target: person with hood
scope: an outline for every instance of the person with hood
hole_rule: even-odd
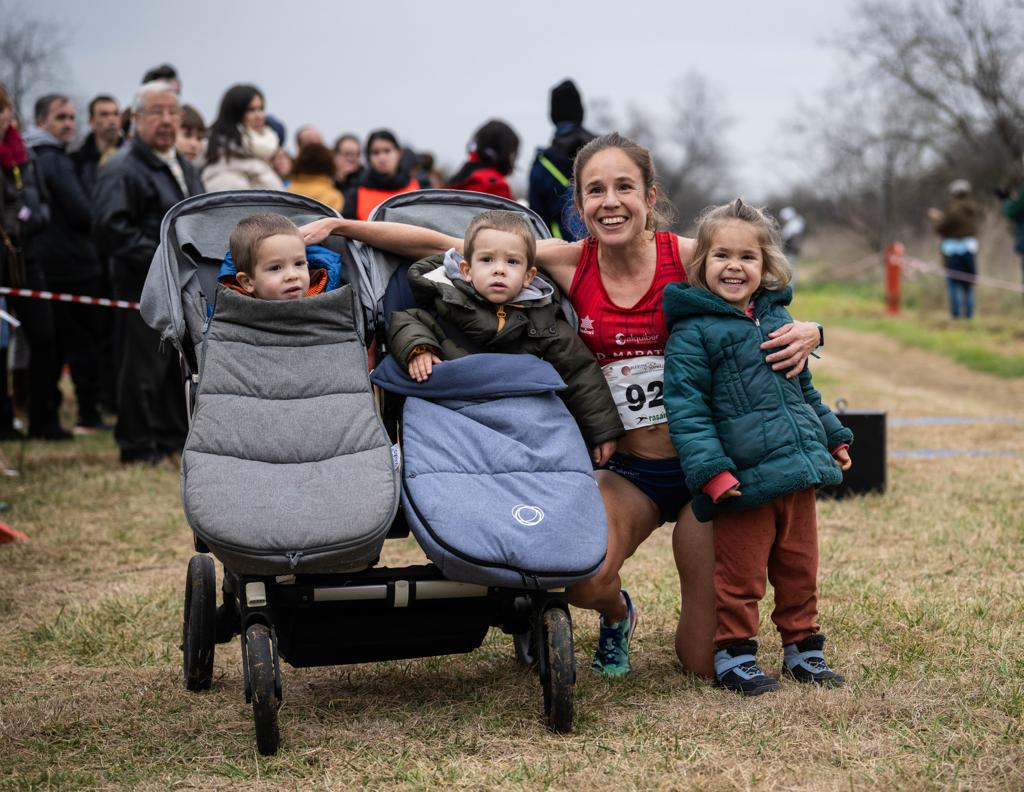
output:
[[[430,256],[412,265],[408,278],[419,308],[393,313],[388,330],[388,347],[397,360],[408,367],[410,376],[420,382],[428,378],[435,364],[476,352],[531,353],[551,363],[568,386],[562,396],[593,455],[594,464],[606,464],[624,430],[613,399],[596,360],[563,316],[552,285],[536,273],[536,240],[526,220],[518,212],[494,210],[478,214],[467,227],[464,242],[465,258],[452,249],[443,256]]]
[[[37,263],[26,260],[24,249],[30,236],[45,227],[48,210],[42,200],[34,165],[14,118],[12,101],[4,86],[0,84],[0,285],[38,289],[47,289],[46,279]],[[0,298],[0,306],[15,314],[20,323],[23,335],[32,349],[28,372],[29,384],[28,414],[30,435],[38,439],[67,440],[72,436],[61,428],[58,416],[59,401],[53,377],[54,327],[51,302],[30,298]],[[13,404],[7,393],[7,348],[0,350],[0,440],[21,439],[21,434],[13,425]]]
[[[573,207],[571,181],[576,153],[596,136],[583,127],[584,109],[579,91],[572,79],[566,79],[551,90],[550,107],[550,118],[555,127],[555,134],[550,146],[538,151],[530,172],[528,199],[529,206],[545,221],[555,238],[577,241],[587,235],[586,229]]]
[[[501,120],[491,119],[477,130],[469,147],[468,159],[450,181],[449,188],[487,193],[514,200],[512,192],[508,184],[506,177],[512,173],[518,152],[520,140],[515,131],[507,124]]]
[[[942,238],[941,247],[946,273],[951,317],[972,319],[974,310],[973,286],[976,269],[978,210],[976,202],[972,195],[971,184],[965,179],[957,179],[949,184],[947,200],[944,209],[930,208],[927,215],[932,222],[935,232]]]
[[[370,133],[365,144],[365,152],[368,165],[358,182],[351,187],[344,197],[343,216],[352,219],[367,220],[375,207],[392,196],[421,189],[420,183],[412,173],[415,161],[407,162],[396,137],[389,129],[379,129]]]
[[[264,95],[255,85],[239,84],[228,89],[222,99],[217,117],[209,131],[206,165],[202,172],[203,182],[209,192],[252,189],[282,190],[283,182],[270,164],[281,145],[277,132],[266,122]]]
[[[91,239],[90,197],[82,187],[73,161],[65,149],[75,136],[75,107],[67,97],[59,94],[49,94],[40,98],[35,105],[35,127],[26,130],[25,141],[35,156],[37,174],[50,208],[50,218],[45,227],[31,237],[27,248],[29,259],[43,270],[49,290],[88,296],[101,296],[104,292],[102,279],[103,269]],[[53,302],[55,348],[49,387],[56,390],[64,363],[69,364],[78,407],[77,427],[86,432],[103,426],[98,404],[101,381],[99,343],[105,327],[97,318],[98,308],[78,303]]]

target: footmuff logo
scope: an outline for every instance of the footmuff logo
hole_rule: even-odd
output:
[[[541,508],[534,506],[520,504],[513,508],[512,515],[517,522],[526,527],[536,526],[544,520],[545,514]]]

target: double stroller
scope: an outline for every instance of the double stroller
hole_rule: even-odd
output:
[[[528,355],[476,355],[439,365],[427,383],[418,385],[387,355],[385,326],[392,311],[412,306],[404,259],[334,235],[321,243],[342,257],[341,286],[316,297],[282,302],[257,300],[216,285],[230,233],[241,218],[263,211],[285,215],[299,225],[336,213],[312,199],[268,190],[206,194],[185,200],[168,212],[143,294],[142,315],[180,355],[190,427],[182,458],[181,494],[196,549],[186,573],[182,642],[184,683],[197,692],[212,684],[215,645],[241,637],[245,699],[252,704],[258,750],[273,755],[279,747],[278,711],[282,698],[281,660],[296,668],[463,653],[478,648],[492,625],[511,635],[517,661],[535,669],[542,684],[545,722],[554,731],[571,730],[576,669],[566,586],[596,573],[606,552],[606,518],[582,438],[557,392],[565,386],[549,364]],[[486,209],[509,209],[524,213],[538,237],[547,236],[542,221],[519,205],[491,195],[432,189],[391,197],[370,218],[416,224],[461,237],[471,217]],[[377,566],[386,539],[407,537],[410,529],[431,563],[399,567]],[[220,606],[213,554],[224,566]]]

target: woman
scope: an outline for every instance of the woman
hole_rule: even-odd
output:
[[[230,87],[222,99],[217,117],[209,131],[207,163],[202,172],[203,181],[208,192],[231,190],[258,189],[281,190],[283,184],[271,163],[281,144],[276,132],[266,124],[264,95],[253,85],[242,84]]]
[[[713,574],[714,559],[711,523],[699,523],[693,516],[678,457],[670,440],[661,395],[664,346],[668,336],[661,307],[663,288],[670,282],[685,279],[685,267],[692,259],[695,241],[656,229],[666,224],[650,152],[616,132],[591,141],[578,153],[574,166],[574,201],[590,235],[580,242],[549,240],[538,242],[538,263],[571,299],[580,317],[580,335],[604,368],[626,430],[611,461],[596,473],[608,519],[608,552],[597,575],[570,588],[570,603],[600,612],[601,630],[592,669],[605,676],[622,676],[630,670],[628,651],[637,613],[621,584],[620,571],[624,562],[663,522],[674,522],[673,549],[680,580],[682,607],[676,634],[676,652],[686,670],[709,678],[713,676],[713,638],[716,626]],[[463,246],[461,240],[421,228],[385,223],[361,224],[323,218],[302,228],[306,244],[314,244],[334,232],[409,256],[424,256]],[[820,338],[815,324],[799,322],[780,328],[762,347],[776,350],[765,358],[776,369],[789,369],[787,376],[796,376]]]
[[[290,181],[286,191],[313,198],[339,212],[343,206],[343,198],[341,193],[334,185],[334,161],[330,150],[320,143],[309,143],[299,149],[291,170]]]
[[[367,139],[365,149],[368,166],[360,179],[344,196],[344,217],[366,221],[377,205],[394,195],[421,189],[419,182],[412,174],[410,169],[403,161],[403,151],[393,133],[384,128],[371,133]]]
[[[506,178],[513,170],[519,147],[519,137],[509,125],[499,120],[490,120],[478,129],[470,146],[468,160],[452,178],[449,185],[452,188],[487,193],[510,199],[514,199]]]

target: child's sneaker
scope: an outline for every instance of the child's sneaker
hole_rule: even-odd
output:
[[[733,690],[745,696],[756,696],[779,689],[779,684],[777,680],[764,674],[756,662],[757,641],[750,640],[736,642],[720,648],[715,653],[715,686]]]
[[[591,668],[595,672],[603,676],[614,677],[624,676],[630,672],[629,644],[638,620],[636,611],[627,592],[623,588],[622,592],[627,608],[627,617],[621,621],[608,625],[601,615],[599,638]]]
[[[831,687],[838,687],[845,684],[844,677],[836,673],[827,665],[822,652],[826,637],[819,633],[807,637],[799,642],[784,645],[784,663],[782,672],[799,682],[815,684]]]

